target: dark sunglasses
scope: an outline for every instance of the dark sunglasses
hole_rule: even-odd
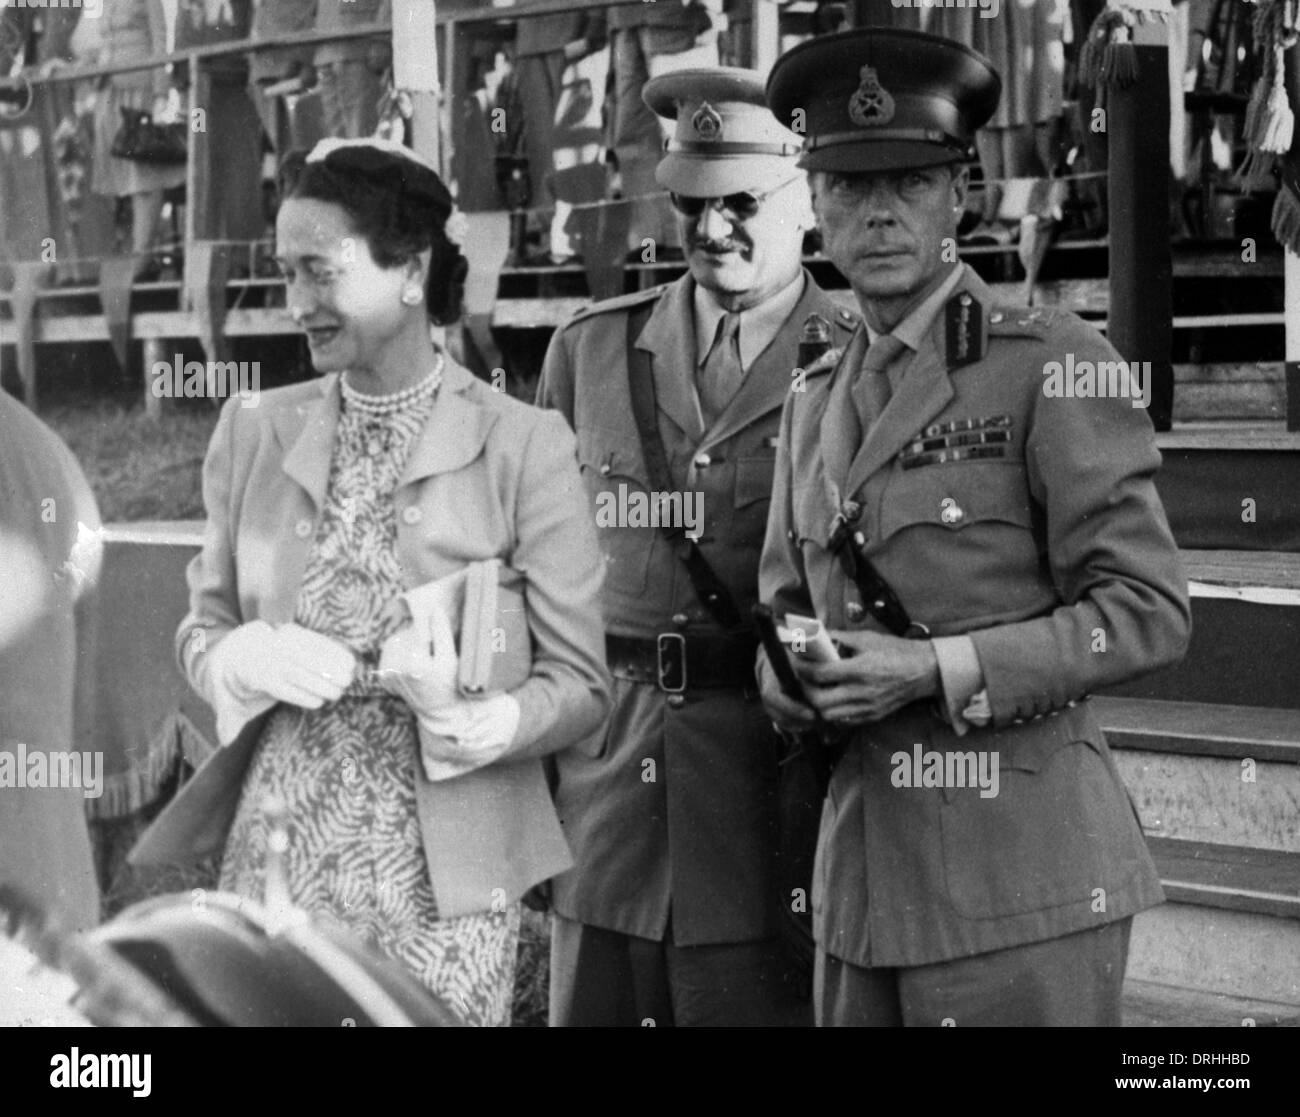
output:
[[[690,219],[698,219],[709,205],[717,203],[722,210],[743,221],[753,218],[767,199],[798,179],[792,178],[765,192],[742,191],[716,198],[699,197],[673,193],[669,195],[671,203],[678,212]]]

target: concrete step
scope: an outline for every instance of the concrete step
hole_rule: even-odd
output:
[[[1105,695],[1249,707],[1300,708],[1300,553],[1255,550],[1183,550],[1182,555],[1190,584],[1194,625],[1188,652],[1182,663],[1132,682],[1103,690]],[[1291,517],[1300,533],[1299,510]]]
[[[1300,1027],[1300,1006],[1199,991],[1129,978],[1125,981],[1122,1009],[1123,1027],[1221,1027],[1265,1026]]]
[[[1213,995],[1287,1006],[1300,1016],[1300,854],[1242,848],[1210,843],[1148,838],[1169,902],[1139,914],[1134,923],[1127,977],[1132,982],[1146,982],[1202,996]]]
[[[1294,853],[1300,853],[1300,711],[1138,699],[1100,698],[1093,700],[1118,766],[1148,836]]]
[[[1179,423],[1156,438],[1164,459],[1155,481],[1179,547],[1190,549],[1223,549],[1246,551],[1300,552],[1300,432],[1286,432],[1282,421]]]

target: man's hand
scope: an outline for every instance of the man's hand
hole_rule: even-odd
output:
[[[811,707],[787,696],[782,690],[774,672],[767,660],[765,652],[759,663],[759,673],[761,698],[768,714],[780,729],[796,733],[810,729],[816,724],[816,714]]]
[[[930,641],[915,641],[874,632],[840,630],[829,633],[834,640],[852,651],[851,657],[832,662],[819,663],[796,656],[791,657],[813,707],[832,725],[857,725],[879,721],[911,702],[937,695],[942,691],[937,658]]]

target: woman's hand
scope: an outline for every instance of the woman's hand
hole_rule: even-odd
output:
[[[518,728],[521,712],[518,701],[511,694],[499,694],[485,699],[469,700],[461,699],[445,706],[430,715],[419,717],[419,735],[422,761],[426,776],[434,782],[455,777],[492,763],[508,751]]]
[[[388,638],[383,645],[378,670],[378,682],[386,690],[404,700],[419,717],[425,718],[454,703],[461,701],[457,688],[459,662],[450,620],[444,602],[429,600],[416,618]]]
[[[258,620],[239,626],[224,637],[209,653],[209,677],[241,701],[262,696],[311,709],[339,699],[355,675],[357,660],[350,650],[333,639],[295,624],[273,627],[264,621]]]
[[[295,624],[273,627],[261,619],[239,626],[227,634],[208,652],[206,670],[217,720],[218,737],[222,744],[229,743],[247,721],[279,702],[314,710],[339,699],[353,680],[358,660],[347,647],[328,637]]]

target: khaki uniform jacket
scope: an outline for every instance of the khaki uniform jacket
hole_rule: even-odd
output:
[[[861,503],[866,553],[910,614],[937,636],[970,633],[982,668],[994,720],[959,739],[933,703],[919,703],[854,734],[832,780],[823,816],[814,882],[814,934],[827,953],[861,966],[913,966],[1063,935],[1131,915],[1163,899],[1154,866],[1086,694],[1178,660],[1185,650],[1191,626],[1185,576],[1152,480],[1160,462],[1148,416],[1127,399],[1047,398],[1043,368],[1050,361],[1116,361],[1119,355],[1091,328],[1064,311],[995,307],[991,291],[968,270],[956,291],[972,294],[988,329],[987,352],[968,364],[948,360],[942,310],[862,446],[847,392],[867,346],[864,329],[831,374],[809,379],[807,393],[791,395],[783,416],[772,511],[762,562],[761,592],[776,608],[816,614],[833,629],[878,628],[827,545],[838,494]],[[895,787],[898,753],[912,754],[921,751],[997,753],[999,789],[993,798],[972,787]],[[910,465],[914,438],[944,436],[945,424],[991,420],[1011,438],[984,448],[993,455]]]
[[[502,895],[509,901],[571,863],[552,806],[540,758],[587,738],[608,712],[608,685],[598,607],[600,570],[593,527],[575,466],[573,436],[559,419],[496,392],[448,360],[434,410],[413,445],[395,494],[396,548],[408,589],[445,576],[474,561],[496,557],[523,574],[533,648],[533,674],[512,693],[522,710],[516,738],[501,761],[437,784],[417,777],[417,808],[438,912],[445,917],[489,909]],[[231,628],[259,617],[273,625],[290,623],[325,500],[340,404],[337,375],[262,394],[257,408],[242,409],[234,399],[224,408],[204,466],[205,542],[188,571],[191,607],[175,638],[182,666],[197,692],[210,700],[206,657]],[[231,744],[212,757],[162,814],[131,854],[136,864],[175,860],[220,849],[233,814],[243,768],[229,758],[252,753],[260,723],[254,720]]]
[[[775,763],[777,742],[754,690],[688,689],[684,703],[675,706],[657,686],[615,678],[614,713],[600,740],[598,757],[559,756],[557,806],[576,864],[555,882],[554,904],[561,916],[655,941],[665,938],[671,908],[672,938],[681,945],[750,941],[772,934]],[[790,390],[802,323],[814,311],[834,324],[836,344],[845,344],[857,319],[832,303],[810,278],[786,324],[754,363],[727,409],[707,433],[700,427],[695,392],[694,282],[688,276],[664,288],[599,303],[556,331],[544,367],[538,402],[560,409],[577,431],[579,460],[592,500],[651,489],[631,408],[627,364],[627,321],[633,307],[654,304],[636,345],[650,354],[662,436],[675,486],[703,495],[702,551],[745,615],[757,598],[757,571],[769,505],[780,409]],[[603,601],[607,629],[616,634],[652,638],[661,632],[714,633],[720,631],[700,603],[684,568],[657,527],[599,527],[605,570]]]

